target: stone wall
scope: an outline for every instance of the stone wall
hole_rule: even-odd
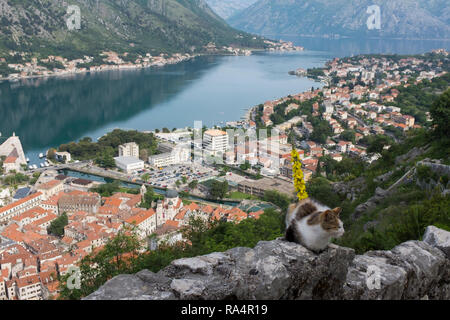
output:
[[[112,279],[85,300],[157,300],[161,299],[206,300],[237,299],[241,300],[264,299],[408,299],[450,299],[450,232],[428,226],[423,241],[410,241],[402,244],[389,251],[372,251],[362,255],[356,255],[353,249],[331,245],[322,253],[316,254],[298,244],[287,242],[281,239],[259,242],[255,248],[234,248],[222,253],[214,253],[199,257],[176,260],[156,274],[146,270],[133,275],[120,275]]]

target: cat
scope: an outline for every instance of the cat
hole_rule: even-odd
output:
[[[299,202],[290,205],[286,217],[286,232],[285,239],[288,241],[298,243],[311,250],[316,252],[320,252],[327,248],[332,238],[340,238],[344,233],[343,223],[339,218],[342,208],[331,209],[316,202],[308,198]]]

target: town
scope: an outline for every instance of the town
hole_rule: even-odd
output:
[[[162,67],[166,65],[175,64],[192,59],[202,54],[239,55],[243,55],[247,56],[252,54],[252,50],[228,46],[217,47],[215,43],[209,43],[202,48],[204,53],[180,53],[152,55],[150,52],[144,55],[126,52],[121,54],[113,51],[106,51],[101,53],[97,56],[86,56],[71,60],[60,56],[55,56],[51,55],[45,58],[38,58],[22,52],[11,51],[3,57],[0,57],[0,81],[5,80],[16,81],[20,79],[33,78],[45,78],[53,76],[64,76],[89,72],[97,72],[111,70],[124,70],[154,67]],[[274,41],[264,40],[268,51],[278,51],[282,52],[297,51],[302,51],[304,47],[294,46],[292,42],[280,41]]]
[[[293,200],[291,152],[295,148],[301,157],[306,182],[319,173],[327,161],[338,163],[348,159],[357,159],[369,163],[376,161],[384,150],[411,130],[430,127],[431,117],[427,110],[403,108],[397,104],[403,88],[428,83],[435,79],[448,76],[443,64],[448,64],[448,51],[436,50],[429,54],[414,56],[365,55],[328,61],[324,68],[306,70],[307,76],[320,82],[323,86],[251,107],[241,120],[226,123],[223,127],[208,128],[199,126],[170,130],[166,128],[136,134],[136,138],[117,145],[117,153],[101,155],[95,159],[77,155],[80,149],[76,142],[46,152],[47,165],[38,168],[28,164],[19,137],[14,134],[0,145],[2,180],[0,187],[0,300],[32,300],[57,298],[60,288],[58,277],[66,274],[86,256],[99,250],[122,230],[132,226],[150,251],[162,243],[173,244],[184,241],[182,230],[193,216],[208,221],[220,220],[235,223],[248,219],[258,219],[268,207],[277,207],[274,197]],[[148,141],[137,141],[143,136],[157,145],[151,153]],[[109,184],[91,177],[109,178]],[[86,140],[85,145],[96,144]]]

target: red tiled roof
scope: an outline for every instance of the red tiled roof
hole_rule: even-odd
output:
[[[10,204],[1,208],[0,209],[0,213],[7,211],[15,207],[25,203],[28,201],[29,201],[42,195],[42,193],[41,192],[37,192],[17,201]]]

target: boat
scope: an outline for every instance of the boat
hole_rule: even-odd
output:
[[[30,159],[28,158],[26,158],[26,162],[29,163],[30,161]]]
[[[42,163],[40,163],[40,167],[43,168],[44,166],[44,164]]]
[[[43,152],[42,154],[41,152],[39,155],[39,159],[40,157],[42,159],[44,156]]]

